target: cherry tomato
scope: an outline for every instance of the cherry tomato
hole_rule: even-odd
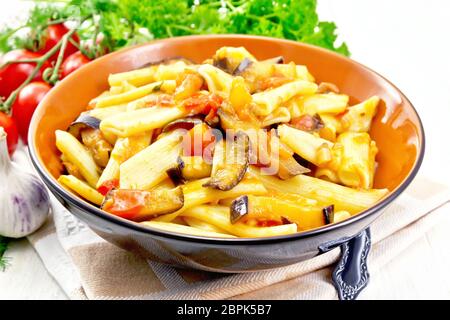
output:
[[[90,61],[82,52],[78,51],[77,51],[66,58],[63,63],[61,67],[61,79],[65,78],[67,76],[84,65],[90,62]]]
[[[6,66],[0,70],[0,97],[3,97],[4,99],[8,98],[10,94],[22,84],[34,70],[36,63],[15,63]],[[5,63],[9,61],[16,60],[33,59],[38,58],[42,55],[25,50],[15,50],[9,52],[2,57],[0,64]],[[34,80],[38,81],[42,81],[42,72],[47,68],[51,66],[46,62],[42,67],[34,79]]]
[[[103,182],[97,189],[97,191],[103,195],[105,195],[110,191],[113,189],[118,187],[119,185],[119,180],[117,179],[111,179]]]
[[[41,49],[36,52],[41,53],[39,54],[44,54],[53,48],[63,37],[66,33],[70,31],[64,24],[55,24],[49,26],[45,31],[43,39],[44,44]],[[77,47],[70,42],[68,42],[65,51],[64,55],[64,59],[77,51],[78,51]],[[57,51],[50,59],[50,61],[55,61],[59,55]],[[79,43],[79,39],[77,35],[73,33],[72,38],[76,43]]]
[[[14,152],[17,146],[18,140],[18,130],[15,121],[10,117],[6,114],[2,112],[0,112],[0,127],[3,127],[7,135],[7,141],[8,151],[11,156]]]
[[[27,137],[29,125],[33,114],[36,108],[40,102],[51,88],[51,86],[44,82],[32,82],[26,86],[20,91],[14,104],[12,108],[12,116],[16,122],[19,132],[20,136],[25,143],[27,143]]]

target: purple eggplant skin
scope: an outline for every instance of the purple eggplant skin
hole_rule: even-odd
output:
[[[270,58],[262,61],[260,62],[275,64],[284,64],[285,62],[285,60],[283,56],[276,56],[278,57]]]
[[[334,211],[335,213],[334,205],[330,205],[322,209],[323,215],[324,215],[325,223],[326,224],[330,224],[334,222]]]
[[[173,121],[169,123],[162,129],[162,133],[164,133],[172,131],[178,129],[183,129],[188,130],[192,129],[195,125],[200,124],[204,121],[199,117],[185,117],[187,118],[178,119]]]
[[[232,73],[232,75],[236,76],[241,74],[253,64],[253,63],[254,62],[247,58],[244,58]]]
[[[182,174],[182,169],[186,166],[180,156],[177,159],[177,165],[173,167],[168,169],[166,172],[169,177],[175,185],[176,186],[181,185],[179,184],[184,184],[186,180],[185,179]]]
[[[233,142],[226,148],[233,148],[229,154],[237,154],[236,161],[233,163],[227,163],[210,177],[212,178],[202,185],[205,187],[209,187],[223,191],[228,191],[235,187],[243,178],[247,170],[249,163],[249,157],[250,143],[248,135],[241,131],[239,131],[234,138]]]
[[[248,195],[244,195],[237,198],[231,203],[230,208],[230,222],[233,224],[240,220],[243,217],[249,213]]]
[[[226,58],[220,58],[222,59],[214,60],[212,65],[228,73],[230,73],[228,59]]]
[[[76,120],[71,123],[67,130],[68,132],[78,139],[80,138],[80,133],[82,129],[87,128],[99,129],[100,124],[101,120],[97,118],[93,117],[86,113],[82,113]]]

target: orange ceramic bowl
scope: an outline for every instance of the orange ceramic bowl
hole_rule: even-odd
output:
[[[211,271],[234,272],[267,269],[300,261],[314,256],[320,253],[319,247],[333,240],[350,238],[365,229],[410,183],[419,169],[424,154],[424,132],[419,116],[412,105],[399,89],[380,75],[359,63],[335,53],[313,46],[286,40],[252,36],[223,35],[181,37],[157,41],[109,54],[88,64],[59,83],[43,100],[34,114],[29,132],[29,147],[33,163],[41,177],[52,192],[72,213],[85,222],[99,235],[111,242],[157,261]],[[377,204],[361,213],[339,223],[292,235],[267,238],[247,239],[219,239],[185,235],[148,228],[104,212],[61,187],[56,180],[63,168],[55,144],[55,129],[64,130],[86,107],[90,100],[108,88],[108,74],[132,70],[152,62],[180,56],[199,62],[213,55],[216,50],[223,46],[244,46],[260,60],[281,55],[287,60],[306,65],[318,82],[332,82],[351,97],[352,104],[377,94],[382,100],[370,133],[379,148],[377,159],[379,165],[376,172],[374,188],[389,188],[389,194]]]

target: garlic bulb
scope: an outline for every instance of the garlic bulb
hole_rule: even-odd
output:
[[[50,206],[49,195],[42,182],[35,176],[22,170],[10,160],[7,148],[6,134],[1,126],[0,129],[0,236],[15,238],[19,238],[30,234],[37,230],[45,221],[49,213]]]

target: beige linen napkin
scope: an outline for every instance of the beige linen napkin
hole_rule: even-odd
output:
[[[305,299],[338,298],[330,281],[332,265],[340,255],[337,249],[307,261],[269,271],[243,274],[228,275],[214,274],[198,271],[178,269],[144,259],[106,242],[91,231],[88,227],[73,216],[53,198],[53,215],[43,228],[28,238],[42,259],[46,267],[70,298],[77,299],[265,299]],[[444,186],[419,176],[412,184],[371,227],[374,246],[369,256],[369,266],[372,277],[382,270],[383,265],[393,259],[440,220],[450,209],[450,190]]]

